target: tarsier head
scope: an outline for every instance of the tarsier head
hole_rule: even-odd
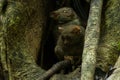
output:
[[[59,27],[59,29],[61,33],[61,38],[63,42],[64,46],[65,44],[66,46],[79,44],[80,41],[81,43],[81,41],[84,37],[84,29],[81,27],[77,25],[69,25],[71,26],[63,27]]]
[[[68,7],[64,7],[62,8],[61,8],[55,11],[51,12],[50,17],[54,19],[60,23],[64,23],[72,20],[77,18],[77,16],[73,9]]]

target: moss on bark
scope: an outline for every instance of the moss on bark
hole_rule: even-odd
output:
[[[27,0],[8,0],[8,3],[3,13],[0,13],[0,60],[2,69],[4,73],[4,77],[6,77],[10,80],[37,80],[42,73],[44,73],[44,70],[37,66],[35,61],[36,57],[37,54],[40,47],[40,45],[42,34],[43,26],[44,26],[46,22],[45,11],[44,11],[46,8],[45,2],[42,1],[44,0],[31,0],[33,1]],[[98,60],[98,64],[97,67],[99,67],[103,70],[105,71],[108,70],[109,64],[114,65],[115,62],[118,56],[118,54],[117,54],[120,49],[119,42],[120,44],[120,23],[119,25],[120,17],[120,10],[119,6],[120,0],[108,0],[105,9],[105,14],[103,11],[103,16],[101,30],[101,34],[99,46],[98,51],[98,57],[102,57],[102,60]],[[80,79],[80,70],[78,69],[67,75],[59,75],[56,77],[51,78],[51,80],[67,80]],[[1,10],[1,5],[0,8]],[[102,62],[102,66],[101,64]]]

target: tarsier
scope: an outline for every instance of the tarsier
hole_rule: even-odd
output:
[[[69,26],[61,27],[60,29],[61,33],[58,39],[57,43],[55,47],[55,53],[57,56],[59,60],[65,60],[63,59],[67,60],[67,59],[72,61],[74,65],[75,64],[76,64],[80,62],[82,54],[84,41],[84,33],[85,31],[83,27],[78,25],[67,25]]]
[[[72,8],[66,7],[64,7],[59,9],[55,11],[54,10],[51,14],[51,17],[58,22],[58,24],[54,33],[55,35],[56,38],[57,36],[57,42],[55,48],[55,53],[57,56],[59,60],[69,59],[69,60],[73,61],[74,64],[80,63],[79,62],[82,55],[84,40],[84,35],[85,31],[84,27],[81,26],[81,23],[79,18]]]
[[[68,7],[64,7],[62,8],[61,8],[52,12],[51,13],[50,17],[56,20],[59,24],[68,23],[72,21],[73,23],[75,19],[76,20],[80,20],[79,19],[77,15],[73,9]],[[81,22],[76,22],[79,23]]]

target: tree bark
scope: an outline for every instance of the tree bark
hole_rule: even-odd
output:
[[[40,47],[40,45],[42,34],[42,30],[46,23],[46,12],[45,14],[46,5],[45,1],[41,0],[31,0],[33,1],[27,0],[8,0],[7,7],[3,10],[6,12],[2,12],[0,15],[0,28],[0,46],[1,50],[0,55],[2,70],[3,71],[5,80],[32,80],[37,80],[37,79],[44,71],[44,70],[37,66],[36,62],[35,61],[37,55]],[[5,78],[6,77],[8,78]]]
[[[116,1],[112,0],[110,0],[106,2],[105,7],[103,7],[102,19],[101,28],[101,34],[98,48],[97,53],[98,56],[97,57],[98,61],[97,59],[97,67],[102,68],[100,69],[106,72],[110,70],[108,69],[113,66],[114,66],[114,65],[117,60],[119,56],[119,46],[118,44],[120,43],[119,39],[120,41],[120,29],[119,25],[120,26],[119,22],[120,20],[119,12],[120,8],[119,10],[119,5],[118,5],[120,2],[119,2],[120,0]]]
[[[85,35],[85,40],[83,54],[82,59],[82,63],[81,76],[81,80],[89,80],[87,79],[92,80],[94,79],[95,68],[96,66],[96,61],[97,51],[99,39],[100,33],[101,16],[102,10],[103,0],[91,0],[91,4],[90,9],[88,21]]]
[[[107,79],[108,80],[120,80],[120,55],[113,69],[115,69],[112,73]]]

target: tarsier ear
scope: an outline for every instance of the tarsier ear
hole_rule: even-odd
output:
[[[64,27],[58,27],[59,32],[62,33],[64,29],[62,28]]]
[[[80,26],[74,26],[71,32],[71,33],[80,34]]]

